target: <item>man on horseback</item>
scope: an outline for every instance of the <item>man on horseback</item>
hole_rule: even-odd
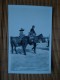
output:
[[[34,24],[30,30],[29,34],[28,35],[31,41],[32,40],[33,40],[36,35],[36,33],[34,29],[35,27]]]
[[[31,49],[34,49],[35,52],[36,44],[36,39],[35,41],[36,33],[34,29],[35,27],[34,24],[30,30],[29,35],[28,33],[29,39],[30,44],[34,44],[33,48]]]
[[[20,31],[19,36],[19,40],[21,43],[22,38],[26,35],[23,34],[24,29],[22,28],[18,31]]]

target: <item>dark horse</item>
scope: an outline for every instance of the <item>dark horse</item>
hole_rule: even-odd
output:
[[[40,40],[43,41],[43,35],[41,34],[37,36],[36,36],[32,39],[29,38],[29,36],[24,36],[22,40],[20,41],[19,37],[10,37],[11,49],[13,54],[13,48],[17,54],[17,52],[16,47],[21,46],[22,46],[22,48],[25,56],[26,54],[26,47],[29,43],[29,45],[33,45],[33,48],[31,48],[35,51],[33,52],[36,53],[36,42],[37,44]]]

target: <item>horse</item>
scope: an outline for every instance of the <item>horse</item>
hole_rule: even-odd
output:
[[[37,44],[40,40],[43,41],[43,35],[41,34],[37,36],[35,36],[31,41],[29,37],[30,36],[24,36],[20,42],[20,38],[18,37],[10,37],[11,48],[12,54],[13,52],[13,48],[17,54],[17,52],[16,47],[21,46],[22,46],[22,48],[25,56],[26,54],[26,48],[28,44],[31,45],[33,45],[33,48],[31,48],[35,51],[33,52],[36,53],[36,42]]]

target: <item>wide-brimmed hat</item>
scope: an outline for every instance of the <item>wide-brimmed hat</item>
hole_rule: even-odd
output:
[[[24,29],[22,28],[18,31],[24,31]]]

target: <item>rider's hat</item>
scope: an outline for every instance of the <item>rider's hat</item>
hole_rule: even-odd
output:
[[[32,28],[35,28],[34,24],[33,26],[32,24]]]
[[[22,28],[18,31],[24,31],[24,29]]]

